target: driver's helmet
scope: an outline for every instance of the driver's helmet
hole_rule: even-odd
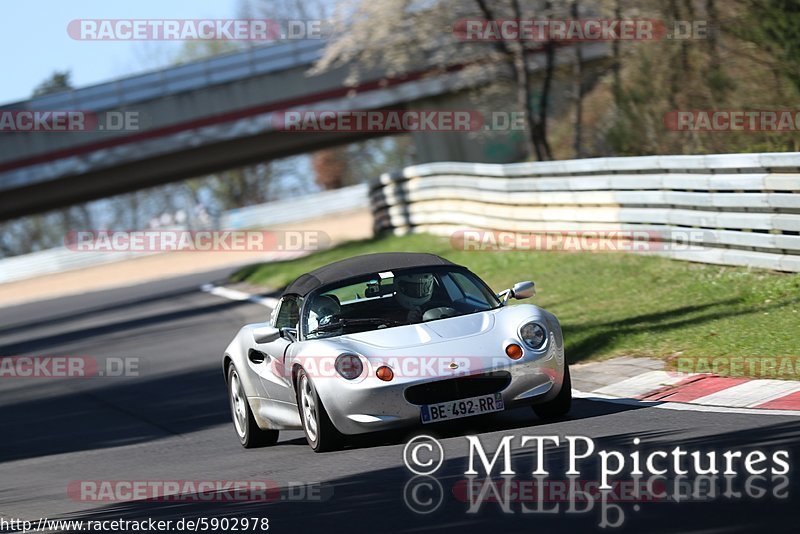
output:
[[[399,303],[405,308],[410,310],[418,307],[428,302],[431,298],[433,294],[434,284],[434,278],[432,274],[428,273],[420,273],[418,274],[410,274],[400,275],[395,279],[396,291],[396,297]]]
[[[340,315],[341,307],[338,298],[333,295],[319,295],[310,304],[310,308],[308,320],[308,331],[311,332],[318,328],[321,323],[324,324],[332,320],[336,316]],[[329,331],[328,334],[337,334],[337,332]]]

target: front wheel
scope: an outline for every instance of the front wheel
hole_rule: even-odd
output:
[[[561,389],[555,398],[542,404],[533,405],[534,412],[542,419],[551,419],[561,417],[567,414],[571,407],[572,394],[571,393],[571,380],[568,366],[565,362],[565,367],[564,376]]]
[[[298,408],[307,442],[315,452],[326,452],[341,448],[343,436],[334,426],[327,413],[311,380],[302,368],[297,375],[297,394]]]
[[[233,420],[236,432],[243,447],[250,448],[273,445],[278,442],[279,430],[262,430],[257,424],[253,416],[238,373],[235,367],[232,363],[228,371],[228,377],[229,395]]]

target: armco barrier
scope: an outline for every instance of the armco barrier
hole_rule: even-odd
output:
[[[67,271],[124,260],[143,255],[143,253],[125,252],[85,252],[77,253],[65,247],[58,247],[32,253],[0,259],[0,283],[16,281],[43,275]]]
[[[368,207],[367,184],[360,184],[335,190],[316,193],[296,198],[272,202],[225,212],[220,216],[219,229],[239,229],[265,227],[281,224],[302,221],[342,212]],[[155,252],[101,252],[97,251],[77,253],[65,247],[59,247],[28,254],[0,259],[0,284],[42,275],[61,272],[129,259]]]
[[[800,272],[800,153],[764,153],[697,156],[663,156],[590,159],[503,165],[441,162],[409,167],[394,175],[385,174],[370,184],[370,198],[376,232],[404,233],[418,231],[447,235],[466,229],[535,233],[606,230],[646,231],[668,242],[673,235],[686,235],[688,230],[696,237],[691,247],[653,247],[655,253],[682,260]]]
[[[272,225],[305,220],[340,212],[359,209],[368,207],[368,184],[360,184],[329,191],[325,191],[295,198],[271,202],[254,206],[227,211],[221,216],[220,227],[226,229],[238,229]]]

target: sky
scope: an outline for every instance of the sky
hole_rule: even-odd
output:
[[[2,3],[3,15],[0,19],[0,44],[0,105],[28,99],[36,86],[56,71],[70,70],[74,87],[82,87],[154,69],[166,64],[183,43],[172,41],[147,42],[137,41],[98,42],[73,40],[67,33],[67,24],[73,19],[117,19],[234,18],[238,12],[239,0],[6,0]]]

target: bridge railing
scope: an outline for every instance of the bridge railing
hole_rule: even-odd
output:
[[[1,106],[0,109],[58,110],[63,109],[94,111],[114,109],[180,92],[188,91],[250,77],[307,65],[320,57],[327,41],[313,39],[292,41],[264,46],[249,47],[243,50],[220,55],[146,73],[131,76],[83,88],[67,90]]]
[[[645,234],[658,246],[645,247],[646,252],[694,262],[747,266],[800,273],[800,152],[695,156],[665,156],[593,159],[502,165],[454,163],[437,163],[408,167],[398,174],[384,175],[370,184],[370,196],[376,232],[422,232],[463,237],[453,246],[461,246],[465,229],[495,233],[543,235],[567,232],[615,231]]]

